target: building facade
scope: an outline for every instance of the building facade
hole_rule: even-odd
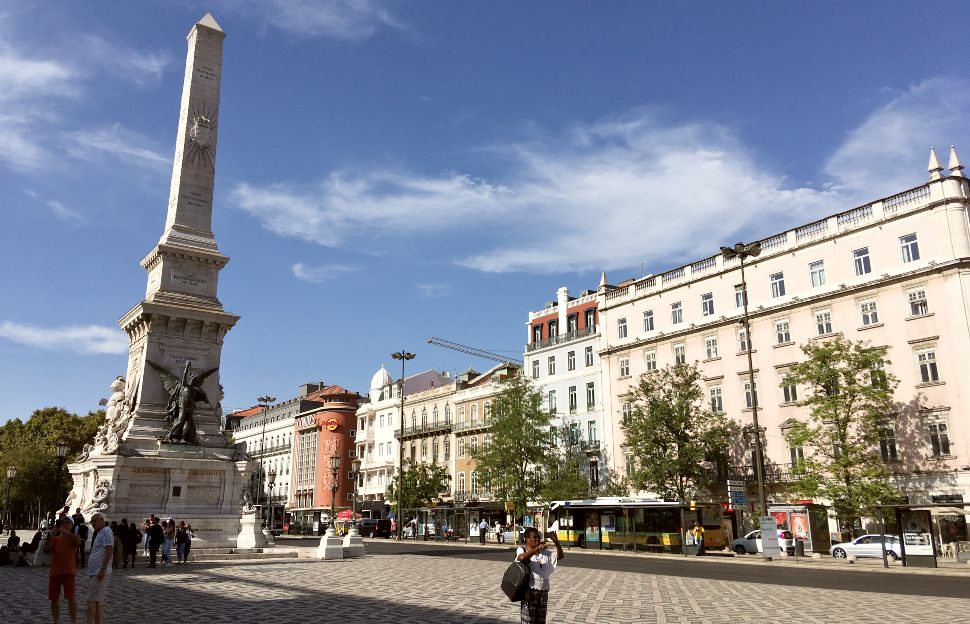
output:
[[[745,262],[751,337],[743,335],[740,262],[714,255],[668,271],[617,285],[602,284],[598,293],[602,360],[610,418],[617,423],[611,449],[621,472],[628,463],[619,426],[628,390],[638,376],[677,362],[696,362],[702,370],[710,405],[744,425],[751,425],[751,403],[757,396],[760,425],[764,430],[766,474],[771,499],[786,503],[784,489],[791,466],[805,451],[787,446],[784,433],[792,421],[806,419],[806,409],[795,405],[806,389],[781,384],[789,366],[805,358],[799,346],[809,341],[823,341],[837,333],[889,349],[889,369],[899,379],[896,414],[887,414],[879,450],[911,504],[970,499],[970,398],[962,391],[961,354],[970,349],[970,228],[967,211],[970,188],[955,153],[951,151],[950,174],[946,177],[932,155],[928,183],[761,240],[762,254]],[[751,455],[730,468],[728,477],[753,480]],[[748,377],[747,349],[753,356],[754,380]]]

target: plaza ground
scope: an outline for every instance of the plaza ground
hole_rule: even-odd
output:
[[[149,570],[143,560],[135,570],[115,570],[108,594],[108,622],[131,624],[163,622],[248,623],[319,621],[353,624],[383,621],[473,624],[518,621],[517,608],[499,591],[498,582],[512,555],[508,548],[404,543],[368,539],[368,557],[328,562],[308,559],[200,563]],[[721,561],[677,557],[613,556],[570,552],[555,576],[550,602],[551,621],[595,623],[633,622],[875,622],[920,620],[922,624],[961,621],[970,609],[970,575],[962,570],[913,571],[843,564],[765,563],[752,559]],[[50,622],[46,591],[47,568],[0,568],[0,621],[9,624]],[[308,541],[288,545],[306,555],[313,549]],[[87,578],[80,576],[78,594],[85,596]],[[63,608],[61,622],[69,621]]]

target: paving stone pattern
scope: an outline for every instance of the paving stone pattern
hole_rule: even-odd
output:
[[[518,611],[497,586],[507,563],[452,557],[431,557],[416,555],[370,555],[362,559],[338,561],[290,560],[202,563],[156,569],[115,570],[108,592],[107,622],[128,624],[171,623],[243,624],[248,623],[339,622],[343,624],[368,624],[377,621],[478,624],[518,621]],[[817,589],[563,567],[555,574],[550,602],[550,623],[692,623],[741,622],[858,623],[919,620],[923,624],[960,621],[970,610],[970,600]],[[50,618],[46,592],[47,569],[0,567],[0,620],[6,624],[48,623]],[[82,574],[77,582],[80,600],[86,595],[87,580]],[[61,622],[70,622],[63,602]]]

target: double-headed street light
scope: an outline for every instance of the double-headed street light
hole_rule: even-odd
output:
[[[355,457],[351,463],[354,482],[351,515],[351,526],[349,534],[353,536],[359,535],[357,527],[356,510],[357,494],[361,468],[361,461],[359,457]]]
[[[263,415],[262,430],[260,444],[260,450],[258,474],[259,487],[257,489],[255,503],[258,507],[260,499],[260,493],[263,488],[263,481],[265,477],[263,469],[263,462],[265,458],[265,433],[268,411],[269,406],[276,401],[276,398],[268,395],[258,397],[259,405],[263,407]]]
[[[269,487],[269,529],[271,536],[274,526],[273,503],[274,487],[277,474],[275,467],[272,467],[268,473],[267,480]]]
[[[754,372],[752,356],[752,341],[748,308],[748,297],[744,269],[745,259],[756,257],[761,253],[761,243],[757,242],[746,244],[739,242],[733,247],[720,247],[724,260],[739,259],[742,282],[743,323],[745,333],[748,369],[748,377],[751,390],[752,421],[755,435],[755,474],[758,486],[759,501],[762,516],[768,515],[765,487],[763,449],[760,428],[758,418],[758,396],[754,378]]]
[[[59,502],[60,500],[60,492],[62,481],[62,472],[68,449],[68,445],[63,439],[59,439],[56,443],[55,448],[58,466],[55,483],[55,496]]]
[[[330,462],[332,474],[332,481],[331,490],[332,494],[330,520],[331,520],[331,527],[336,532],[336,527],[335,522],[336,518],[335,513],[335,496],[338,489],[338,483],[337,479],[340,468],[340,455],[336,451],[330,458]]]
[[[401,376],[399,389],[400,399],[400,426],[399,449],[398,492],[398,507],[396,516],[397,520],[397,539],[400,541],[403,537],[403,487],[404,483],[403,476],[404,448],[404,384],[405,362],[414,358],[415,354],[403,350],[391,354],[392,359],[401,360]]]
[[[10,503],[10,493],[12,481],[16,476],[17,472],[17,467],[14,465],[9,465],[6,471],[7,483],[7,487],[5,500],[7,520],[12,525],[12,511]]]

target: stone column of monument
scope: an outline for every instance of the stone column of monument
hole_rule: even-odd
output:
[[[118,321],[131,340],[126,378],[115,380],[106,422],[84,454],[69,467],[75,482],[67,504],[90,511],[105,511],[113,519],[139,522],[151,513],[187,520],[203,538],[216,543],[234,542],[239,531],[241,513],[253,511],[242,495],[252,466],[222,431],[220,364],[223,339],[240,317],[225,311],[217,296],[218,275],[229,259],[219,252],[211,226],[218,129],[224,33],[209,13],[188,32],[188,48],[167,217],[160,241],[140,263],[148,273],[146,297]],[[191,424],[172,416],[190,414]]]

